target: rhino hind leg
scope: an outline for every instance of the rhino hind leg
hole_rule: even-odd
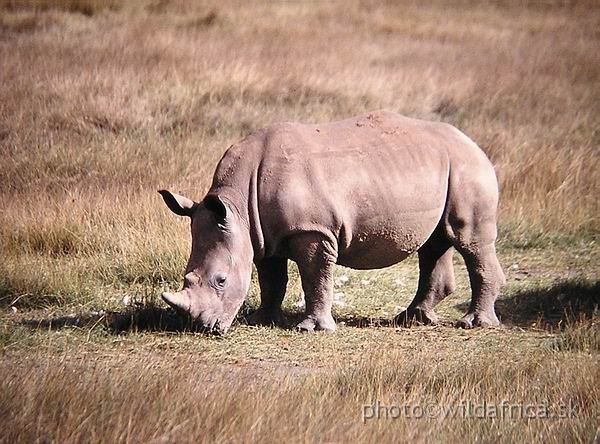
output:
[[[272,257],[264,259],[256,263],[258,277],[261,295],[261,303],[258,309],[247,317],[247,322],[252,325],[266,325],[270,326],[275,325],[282,326],[286,321],[281,309],[281,305],[285,295],[288,279],[287,258]]]
[[[333,273],[337,256],[336,250],[328,239],[317,233],[309,232],[296,235],[288,241],[292,259],[297,263],[306,302],[305,317],[297,326],[299,330],[308,332],[317,331],[334,332],[336,327],[331,311],[333,300]]]
[[[489,244],[479,248],[475,252],[466,250],[463,254],[467,268],[472,292],[472,299],[467,314],[458,321],[456,326],[460,328],[485,327],[489,327],[498,326],[500,323],[495,313],[494,307],[495,301],[499,294],[500,288],[505,282],[504,274],[497,258],[494,244]]]
[[[443,234],[440,227],[418,252],[419,260],[419,279],[417,292],[409,307],[395,317],[394,322],[398,325],[409,326],[413,324],[438,324],[438,318],[434,310],[435,306],[454,291],[455,285],[452,257],[454,251],[449,240]]]
[[[494,305],[505,279],[501,266],[496,255],[495,242],[497,235],[496,215],[497,195],[492,195],[485,199],[485,190],[482,186],[473,196],[480,196],[480,200],[475,204],[467,205],[454,202],[450,207],[446,220],[446,229],[449,238],[458,252],[463,256],[468,271],[472,295],[468,312],[455,325],[460,328],[489,327],[496,326],[500,323],[495,313]]]

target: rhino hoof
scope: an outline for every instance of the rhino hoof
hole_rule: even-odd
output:
[[[410,308],[397,315],[394,319],[394,323],[397,325],[408,327],[416,324],[435,325],[438,323],[438,318],[433,310],[426,310],[419,308]]]
[[[283,326],[285,323],[285,317],[280,309],[270,309],[260,308],[255,311],[246,317],[246,322],[250,325],[275,326]]]
[[[459,328],[470,329],[476,327],[495,327],[501,325],[498,319],[494,313],[476,313],[468,313],[464,316],[456,323],[456,327]]]
[[[333,333],[336,328],[335,322],[332,316],[321,318],[317,318],[309,316],[297,325],[297,330],[306,332],[323,331],[327,333]]]
[[[473,328],[473,326],[472,319],[469,319],[469,315],[467,315],[462,318],[456,322],[455,327],[458,328],[465,329],[469,329]]]

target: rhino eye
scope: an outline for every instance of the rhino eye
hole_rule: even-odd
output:
[[[223,275],[217,275],[215,278],[215,283],[218,288],[223,288],[225,285],[227,277]]]

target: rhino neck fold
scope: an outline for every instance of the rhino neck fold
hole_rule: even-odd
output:
[[[258,205],[258,176],[259,172],[257,169],[251,177],[248,189],[248,198],[246,207],[248,212],[249,232],[254,253],[254,260],[255,262],[264,258],[265,256],[265,243],[260,216]]]

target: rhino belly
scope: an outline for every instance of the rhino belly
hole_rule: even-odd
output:
[[[387,267],[400,262],[419,249],[428,239],[440,221],[444,206],[442,205],[438,208],[433,208],[423,211],[404,214],[396,214],[389,216],[378,216],[356,221],[351,229],[347,229],[343,232],[338,245],[338,264],[356,269],[375,269]]]

